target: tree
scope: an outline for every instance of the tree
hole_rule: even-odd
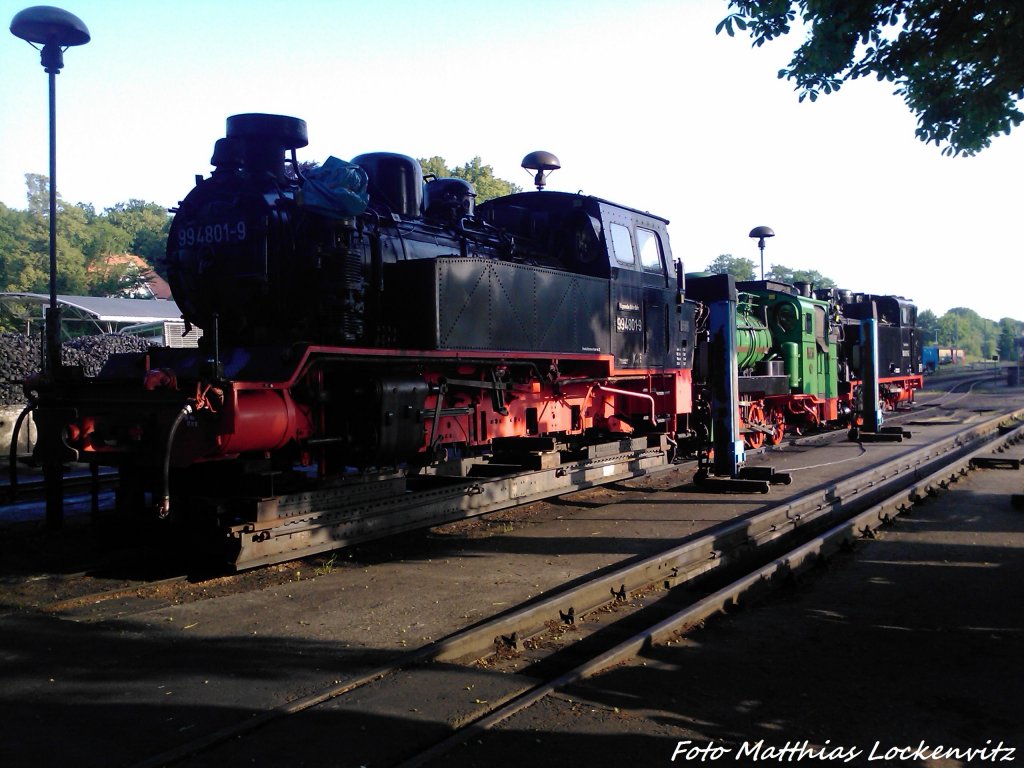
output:
[[[41,216],[48,215],[49,207],[49,177],[44,175],[25,173],[26,195],[29,213]],[[60,201],[58,194],[58,206]]]
[[[801,101],[839,90],[842,84],[869,75],[896,85],[895,91],[918,118],[917,138],[943,147],[944,155],[972,155],[989,146],[993,137],[1010,132],[1024,117],[1017,104],[1024,95],[1024,58],[1018,54],[1024,46],[1024,7],[1019,0],[866,0],[857,3],[844,0],[727,0],[731,12],[716,28],[733,36],[735,29],[747,31],[756,47],[790,32],[798,14],[807,28],[807,36],[779,77],[794,81]]]
[[[940,344],[963,349],[965,355],[980,357],[983,353],[983,336],[981,328],[981,324],[985,322],[974,310],[962,307],[950,309],[939,321],[940,333]]]
[[[163,207],[137,200],[117,204],[100,215],[90,203],[69,204],[57,195],[57,289],[59,293],[98,295],[124,295],[133,293],[145,280],[141,270],[129,260],[110,260],[110,256],[134,252],[150,262],[163,255],[170,218]],[[19,212],[0,205],[0,291],[47,293],[49,289],[49,179],[43,175],[26,173],[27,209]]]
[[[756,280],[755,266],[753,261],[747,258],[738,257],[734,257],[730,254],[721,254],[707,266],[707,271],[716,274],[729,274],[739,281]]]
[[[937,343],[937,334],[939,330],[939,320],[935,313],[929,309],[925,309],[918,313],[917,322],[918,339],[924,344],[929,345]]]
[[[126,202],[116,204],[104,210],[104,216],[109,223],[127,233],[131,237],[126,249],[152,263],[155,256],[162,254],[166,246],[166,237],[170,227],[171,217],[163,206],[137,199],[132,199]],[[153,252],[158,243],[159,253]]]
[[[433,176],[437,178],[444,178],[449,177],[453,174],[447,167],[445,159],[439,156],[434,156],[428,159],[419,159],[424,176]]]
[[[118,253],[128,252],[139,256],[152,266],[155,272],[166,279],[166,243],[172,219],[167,210],[162,206],[137,199],[132,199],[124,203],[119,203],[104,210],[106,220],[129,235],[128,247]]]
[[[13,210],[0,203],[0,290],[11,292],[39,292],[46,289],[48,274],[48,245],[44,232],[39,232],[39,227],[29,212]]]
[[[1008,317],[1000,320],[999,326],[998,351],[1001,359],[1015,361],[1018,359],[1018,352],[1017,341],[1021,336],[1020,324],[1016,321]]]
[[[772,264],[770,269],[766,276],[769,279],[791,284],[802,282],[810,283],[815,289],[836,287],[836,283],[830,278],[826,277],[816,270],[800,269],[792,269],[785,266]]]
[[[437,156],[427,159],[419,159],[424,175],[433,175],[439,178],[453,177],[463,179],[472,183],[476,192],[476,203],[519,192],[523,189],[511,182],[493,176],[493,167],[489,165],[483,165],[481,158],[477,156],[463,166],[454,168],[448,168],[445,159]]]

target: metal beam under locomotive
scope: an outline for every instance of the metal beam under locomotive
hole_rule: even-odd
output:
[[[331,159],[320,169],[301,174],[294,151],[308,143],[304,121],[284,116],[251,114],[229,117],[226,137],[215,144],[212,176],[201,178],[176,211],[167,248],[167,277],[187,323],[205,330],[199,350],[156,348],[143,355],[118,355],[92,380],[63,374],[37,388],[36,419],[53,427],[39,436],[38,456],[121,467],[120,505],[185,516],[224,516],[231,507],[215,500],[295,492],[368,471],[425,472],[489,450],[494,440],[551,436],[574,445],[645,434],[665,434],[672,440],[691,435],[691,367],[695,306],[684,298],[680,265],[673,260],[664,219],[594,197],[547,191],[524,192],[475,206],[472,186],[455,178],[424,183],[416,160],[387,152],[362,155],[349,164]]]

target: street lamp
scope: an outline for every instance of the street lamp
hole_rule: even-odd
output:
[[[764,281],[764,259],[763,257],[765,245],[765,239],[776,236],[774,232],[769,226],[758,226],[751,230],[749,234],[749,238],[757,238],[760,251],[761,280]]]
[[[56,235],[56,160],[55,77],[63,67],[63,53],[68,47],[86,44],[91,38],[86,26],[79,18],[64,10],[49,6],[35,6],[23,10],[15,15],[10,25],[10,32],[35,47],[41,45],[41,63],[49,77],[49,273],[50,301],[46,316],[46,353],[48,369],[53,375],[61,366],[60,344],[60,312],[57,303]]]

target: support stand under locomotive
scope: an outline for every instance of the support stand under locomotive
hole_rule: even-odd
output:
[[[712,441],[711,455],[703,454],[695,481],[703,489],[725,492],[767,493],[771,484],[784,484],[792,481],[788,474],[775,472],[772,467],[745,468],[745,444],[741,432],[736,343],[737,311],[737,292],[732,275],[690,279],[691,295],[698,296],[708,309],[707,382],[710,398]]]

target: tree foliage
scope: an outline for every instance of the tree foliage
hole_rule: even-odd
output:
[[[919,312],[917,318],[917,323],[918,337],[923,344],[930,345],[935,343],[938,337],[939,323],[939,319],[935,313],[930,309],[926,309]]]
[[[1016,343],[1024,332],[1024,322],[1007,317],[998,322],[983,318],[970,308],[958,307],[950,310],[937,320],[936,327],[929,332],[922,329],[919,316],[919,336],[924,344],[935,344],[963,349],[966,356],[989,359],[998,354],[1003,359],[1016,359]]]
[[[826,288],[835,287],[836,283],[816,270],[802,269],[794,269],[781,265],[773,264],[765,276],[766,279],[792,284],[799,282],[811,283],[816,288]],[[749,258],[735,257],[730,254],[722,254],[709,264],[707,271],[716,274],[732,274],[737,280],[744,281],[757,279],[757,269],[755,263]]]
[[[868,75],[891,83],[918,119],[917,138],[941,146],[945,155],[972,155],[989,146],[994,136],[1007,133],[1024,119],[1018,104],[1024,93],[1024,5],[1018,0],[865,0],[857,3],[844,0],[727,0],[731,12],[716,29],[734,35],[736,29],[748,32],[756,47],[789,33],[799,16],[807,30],[807,36],[779,77],[794,81],[801,101],[839,90],[842,84]]]
[[[730,254],[721,254],[707,266],[707,271],[714,274],[729,274],[739,281],[756,280],[755,264],[751,259],[740,257],[735,257]]]
[[[1020,341],[1024,340],[1024,324],[1007,317],[999,320],[998,353],[1001,359],[1006,360],[1017,361],[1020,354]]]
[[[112,261],[110,256],[131,253],[140,256],[150,264],[162,258],[170,222],[168,212],[159,205],[138,200],[119,203],[99,214],[89,203],[69,204],[57,195],[57,291],[64,294],[108,296],[137,296],[145,282],[144,271],[132,263]],[[0,291],[46,293],[49,289],[49,185],[47,176],[26,173],[27,208],[18,211],[0,203]]]
[[[476,203],[502,196],[520,192],[522,188],[511,182],[494,176],[492,166],[483,164],[481,158],[477,156],[460,167],[448,168],[445,159],[439,156],[434,156],[427,159],[418,159],[425,175],[433,175],[439,178],[453,177],[463,179],[473,184],[476,192]]]
[[[772,264],[766,276],[769,279],[792,284],[799,282],[809,283],[816,289],[832,288],[837,286],[835,281],[823,275],[816,270],[804,269],[792,269],[783,265]]]

